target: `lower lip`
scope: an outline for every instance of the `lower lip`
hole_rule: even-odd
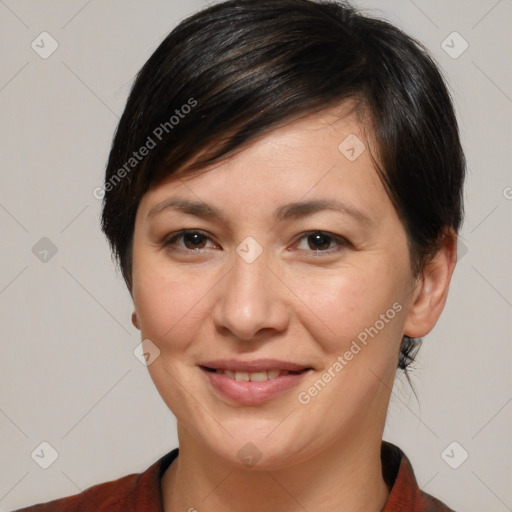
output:
[[[277,397],[293,387],[297,386],[304,377],[309,374],[312,370],[308,370],[298,374],[290,374],[279,376],[277,378],[259,382],[245,381],[237,381],[222,374],[206,370],[201,367],[201,371],[206,375],[214,389],[223,396],[233,401],[243,405],[255,405],[263,403]]]

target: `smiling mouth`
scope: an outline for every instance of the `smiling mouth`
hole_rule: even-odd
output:
[[[269,380],[277,379],[279,377],[289,375],[299,375],[310,370],[310,368],[305,368],[301,370],[295,371],[274,369],[270,370],[265,370],[253,372],[241,371],[234,371],[226,369],[219,369],[202,366],[203,369],[209,372],[219,374],[236,381],[247,382],[263,382]]]

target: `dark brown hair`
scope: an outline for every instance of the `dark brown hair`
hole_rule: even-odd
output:
[[[239,151],[256,138],[290,121],[352,99],[369,113],[372,134],[377,146],[379,174],[408,234],[413,272],[417,276],[436,251],[448,227],[458,232],[463,218],[463,188],[465,161],[460,142],[455,114],[447,87],[433,60],[420,44],[388,22],[362,15],[346,2],[298,0],[230,0],[212,6],[184,20],[163,41],[138,73],[114,138],[106,170],[102,228],[120,265],[126,283],[131,290],[131,246],[137,209],[143,195],[162,179],[181,169],[190,174]],[[419,344],[405,336],[398,366],[404,369],[413,358]]]

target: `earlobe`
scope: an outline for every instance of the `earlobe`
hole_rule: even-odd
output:
[[[132,324],[139,330],[140,330],[140,326],[139,321],[137,316],[136,311],[133,311],[131,316]]]
[[[449,230],[444,236],[439,250],[436,254],[425,266],[418,280],[415,292],[415,298],[409,309],[408,316],[404,326],[404,334],[412,338],[420,338],[426,335],[433,329],[445,306],[449,287],[456,261],[456,244],[457,236],[453,230]]]

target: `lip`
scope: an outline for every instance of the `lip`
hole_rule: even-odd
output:
[[[225,360],[207,361],[198,366],[202,373],[216,392],[225,398],[240,405],[258,405],[276,398],[296,386],[308,375],[314,370],[310,366],[271,359],[261,359],[250,361],[244,361],[232,359]],[[301,372],[281,375],[276,378],[260,382],[246,381],[237,381],[222,374],[207,370],[206,368],[236,371],[254,372],[266,370],[287,370],[293,372]]]
[[[230,359],[221,359],[206,361],[199,364],[199,366],[215,369],[220,369],[224,370],[237,371],[256,372],[266,370],[278,370],[299,371],[311,368],[311,366],[306,364],[304,365],[276,359],[265,358],[263,359],[248,360]]]

